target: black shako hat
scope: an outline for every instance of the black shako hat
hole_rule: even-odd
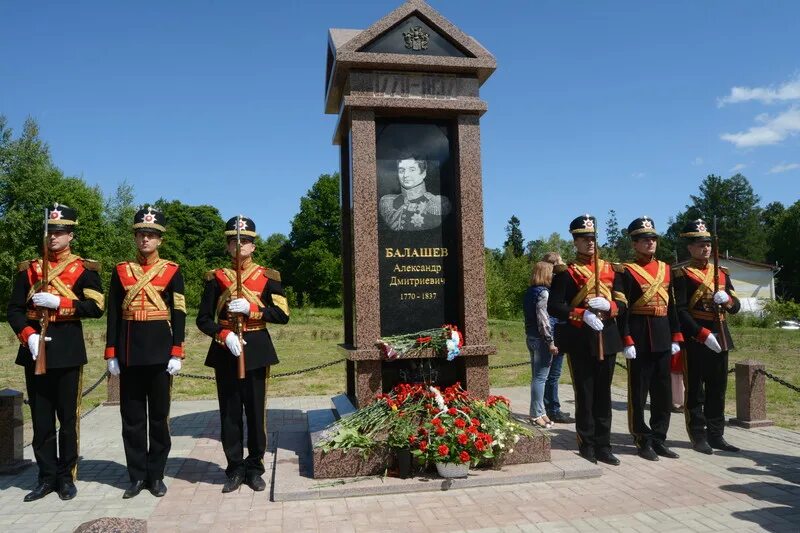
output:
[[[596,219],[587,213],[576,218],[570,223],[569,230],[573,237],[595,237]]]
[[[49,211],[47,223],[47,230],[49,234],[56,231],[62,231],[73,232],[78,223],[77,220],[77,211],[74,209],[62,204],[55,202],[53,207],[48,209]]]
[[[705,221],[701,219],[697,219],[687,223],[683,228],[679,236],[686,239],[689,243],[696,242],[711,242],[711,233],[709,232]]]
[[[237,222],[238,220],[241,238],[246,240],[253,241],[257,235],[255,222],[253,220],[242,215],[230,218],[226,223],[225,228],[225,234],[227,239],[235,238],[237,234]]]
[[[160,236],[166,231],[166,220],[163,213],[154,209],[150,206],[146,206],[135,213],[134,220],[132,227],[134,231],[146,231],[156,233]]]
[[[650,237],[657,238],[658,234],[656,231],[655,225],[652,219],[645,215],[636,219],[630,223],[627,229],[629,237],[633,240],[636,240],[643,237]]]

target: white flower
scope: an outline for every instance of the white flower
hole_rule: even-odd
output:
[[[435,398],[435,402],[437,406],[441,410],[446,410],[446,405],[444,400],[439,390],[433,386],[429,386],[429,390],[434,394]]]
[[[520,439],[519,435],[514,435],[514,441],[512,442],[517,443]]]

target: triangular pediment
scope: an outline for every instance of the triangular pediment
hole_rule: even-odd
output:
[[[340,52],[383,53],[443,56],[469,58],[493,58],[490,53],[475,40],[463,32],[422,0],[409,0],[393,11],[341,46]],[[419,27],[428,37],[428,48],[415,50],[414,42],[422,40],[413,29]],[[406,48],[406,37],[402,34],[411,32],[417,34],[411,36],[411,48]]]
[[[377,53],[387,53],[417,55],[426,55],[456,57],[475,57],[446,36],[435,29],[415,12],[399,22],[359,49],[358,52]]]

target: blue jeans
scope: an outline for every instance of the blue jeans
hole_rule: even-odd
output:
[[[546,380],[550,371],[551,357],[547,344],[542,338],[529,335],[527,337],[527,346],[531,355],[532,373],[531,387],[530,416],[536,418],[545,415],[544,399],[545,385]]]
[[[555,415],[561,412],[558,391],[558,385],[562,371],[562,367],[564,358],[564,354],[560,353],[553,357],[545,384],[543,401],[545,410],[548,416]]]

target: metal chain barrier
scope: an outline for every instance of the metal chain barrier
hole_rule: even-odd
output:
[[[81,397],[82,398],[86,397],[89,394],[94,390],[106,379],[109,374],[108,370],[106,370],[95,383],[82,392]],[[25,397],[22,402],[26,405],[29,405],[29,400]]]
[[[756,372],[764,375],[768,378],[796,392],[800,393],[800,387],[794,385],[789,383],[782,379],[766,371],[761,369],[757,369]]]
[[[523,366],[528,366],[531,364],[530,361],[524,361],[522,362],[512,363],[508,364],[500,365],[489,366],[489,369],[492,370],[499,369],[516,367]]]

